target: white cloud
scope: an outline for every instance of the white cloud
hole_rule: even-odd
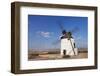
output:
[[[51,37],[52,32],[51,34],[51,32],[39,31],[38,30],[37,34],[43,37],[47,38]]]

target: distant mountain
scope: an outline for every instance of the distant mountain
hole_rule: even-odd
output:
[[[78,51],[88,51],[88,48],[78,48]]]
[[[38,51],[43,52],[41,51],[45,52],[54,51],[60,51],[60,49],[30,49],[27,51],[32,51],[37,52]]]
[[[32,51],[37,52],[39,51],[40,52],[45,52],[56,51],[60,51],[60,49],[30,49],[27,51],[31,51],[34,52]],[[88,51],[88,48],[78,48],[78,51]]]
[[[43,49],[45,50],[41,49],[37,50],[39,49],[29,49],[28,54],[59,54],[60,53],[60,49]],[[84,52],[88,52],[88,49],[86,48],[78,48],[79,53]]]

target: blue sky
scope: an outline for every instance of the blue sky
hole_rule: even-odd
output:
[[[59,23],[61,23],[65,30],[68,31],[69,31],[75,28],[79,28],[75,30],[77,30],[77,31],[72,33],[73,36],[75,40],[76,44],[77,47],[80,48],[87,48],[88,42],[87,44],[88,39],[87,41],[88,37],[87,39],[88,35],[88,18],[86,17],[82,17],[66,16],[51,16],[35,15],[28,15],[28,45],[29,49],[47,49],[60,48],[60,41],[58,44],[54,45],[53,43],[58,40],[59,40],[59,38],[61,35],[61,30],[59,26]]]

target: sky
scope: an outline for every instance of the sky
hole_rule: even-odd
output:
[[[62,30],[61,29],[59,25],[61,24],[66,31],[73,31],[74,29],[74,32],[72,32],[72,35],[75,40],[76,46],[76,47],[81,48],[87,48],[88,46],[87,47],[88,43],[87,44],[88,40],[88,17],[83,17],[67,16],[54,16],[38,15],[28,15],[28,48],[31,49],[53,49],[57,48],[56,49],[60,48],[60,40],[58,44],[53,44],[57,41],[61,39],[60,38]]]

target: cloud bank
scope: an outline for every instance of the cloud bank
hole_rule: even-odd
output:
[[[52,34],[52,32],[44,31],[38,31],[37,34],[41,36],[46,38],[50,38]]]

